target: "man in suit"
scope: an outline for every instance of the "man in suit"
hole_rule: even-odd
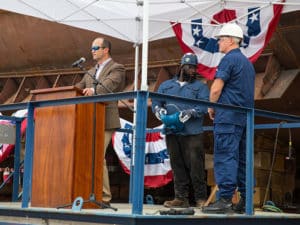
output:
[[[97,37],[92,43],[91,52],[94,60],[97,62],[95,66],[90,69],[84,76],[80,82],[76,84],[76,87],[83,89],[83,95],[88,96],[106,94],[116,92],[120,92],[124,90],[125,84],[125,70],[124,66],[113,61],[111,57],[111,43],[107,40],[101,37]],[[113,133],[116,128],[120,128],[120,124],[118,106],[117,101],[113,102],[108,102],[106,106],[105,113],[105,129],[104,152],[105,156],[107,146],[110,142]],[[102,199],[103,203],[109,204],[112,197],[110,189],[109,179],[108,172],[106,164],[106,160],[104,158],[103,167],[103,195]],[[99,82],[94,89],[94,78]]]

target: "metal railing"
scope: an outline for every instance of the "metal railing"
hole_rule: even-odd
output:
[[[8,120],[14,122],[15,124],[16,137],[15,141],[14,152],[14,171],[8,176],[6,180],[5,179],[1,185],[0,184],[0,189],[2,189],[6,184],[11,177],[13,177],[13,184],[12,197],[12,201],[15,202],[18,200],[19,192],[20,171],[20,167],[23,163],[24,162],[20,162],[21,140],[21,122],[22,122],[24,118],[17,117],[11,116],[2,116],[1,114],[0,119],[4,120]]]
[[[144,91],[136,91],[134,92],[127,92],[94,96],[89,96],[72,98],[55,100],[39,101],[35,101],[19,104],[4,105],[0,106],[0,111],[21,109],[28,108],[26,139],[25,147],[26,151],[24,163],[24,174],[22,204],[22,208],[27,208],[30,200],[31,189],[32,171],[34,144],[34,121],[33,117],[34,109],[41,107],[54,106],[95,102],[103,102],[120,100],[125,99],[136,99],[137,104],[135,112],[136,114],[136,124],[134,125],[136,130],[136,136],[134,142],[132,169],[130,173],[132,177],[133,184],[129,191],[135,195],[132,195],[132,214],[137,215],[143,214],[144,177],[145,146],[146,136],[147,112],[148,108],[147,103],[149,99],[163,99],[173,102],[184,102],[193,104],[197,103],[207,107],[221,108],[246,113],[247,115],[246,142],[246,159],[248,163],[246,165],[246,215],[253,215],[253,198],[254,176],[254,151],[253,147],[254,135],[254,129],[270,129],[277,128],[279,124],[266,124],[254,125],[254,116],[258,116],[286,121],[281,128],[293,128],[300,127],[300,117],[298,116],[279,113],[249,108],[213,103],[207,101],[195,100],[173,96]],[[205,127],[204,130],[208,131],[212,130],[212,127]]]

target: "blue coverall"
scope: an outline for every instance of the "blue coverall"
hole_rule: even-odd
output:
[[[167,114],[170,115],[188,109],[195,109],[197,113],[185,123],[182,130],[175,131],[171,129],[166,129],[166,143],[170,158],[170,161],[174,177],[174,184],[175,198],[182,199],[188,199],[189,195],[190,184],[191,182],[194,192],[194,196],[195,200],[206,199],[207,195],[204,166],[204,160],[205,153],[203,149],[202,135],[203,131],[203,117],[204,113],[207,113],[207,107],[199,104],[181,103],[170,102],[162,99],[163,100],[153,100],[152,105],[153,112],[156,106],[162,107],[167,110]],[[178,77],[173,78],[175,79],[168,80],[162,83],[158,89],[158,93],[160,93],[194,99],[208,100],[209,92],[207,85],[198,80],[194,80],[190,82],[186,82],[182,87],[178,81]]]
[[[219,189],[219,196],[227,199],[231,199],[236,188],[240,191],[241,197],[245,198],[245,187],[246,143],[246,113],[241,113],[223,109],[215,109],[214,130],[214,171],[215,179]],[[224,82],[222,92],[218,100],[218,103],[254,108],[254,93],[255,71],[252,64],[242,53],[239,49],[233,49],[223,57],[217,69],[215,78],[221,78]]]

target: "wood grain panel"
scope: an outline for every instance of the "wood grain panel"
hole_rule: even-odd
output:
[[[75,198],[81,196],[84,200],[88,200],[92,190],[92,159],[93,123],[94,103],[82,104],[37,108],[35,112],[35,131],[33,169],[32,188],[31,206],[36,207],[55,207],[73,202]],[[95,165],[95,180],[94,191],[97,201],[101,200],[102,196],[102,179],[103,159],[104,127],[105,105],[97,102],[96,107],[96,120]],[[38,90],[32,92],[36,100],[41,100],[58,99],[79,96],[81,92],[73,87],[63,87]],[[87,208],[97,207],[91,204],[83,205]]]

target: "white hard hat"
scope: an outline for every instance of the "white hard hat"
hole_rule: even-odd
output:
[[[241,27],[234,23],[228,23],[224,25],[223,26],[220,31],[215,37],[218,38],[222,36],[227,36],[236,37],[242,39],[243,39],[243,32],[241,28]]]

